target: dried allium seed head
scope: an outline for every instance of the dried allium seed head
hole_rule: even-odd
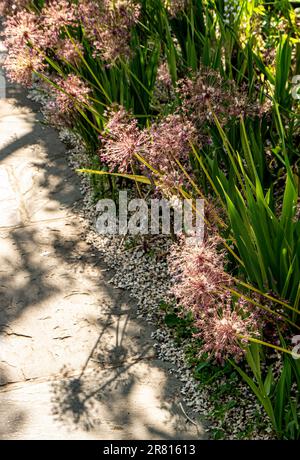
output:
[[[233,300],[231,294],[228,289],[232,284],[230,277],[224,270],[224,255],[217,250],[219,239],[211,239],[201,244],[187,238],[182,240],[181,244],[173,246],[169,259],[169,268],[173,283],[172,291],[179,303],[187,310],[193,313],[197,330],[196,336],[200,337],[204,342],[200,353],[206,352],[213,356],[220,361],[229,356],[239,359],[243,354],[243,348],[241,344],[241,337],[248,337],[257,333],[258,324],[252,310],[246,302]]]
[[[109,167],[111,171],[115,170],[116,168],[121,172],[126,172],[130,171],[130,166],[134,160],[134,154],[140,152],[147,140],[145,133],[138,128],[137,121],[131,118],[129,113],[126,112],[124,108],[120,108],[115,112],[110,113],[110,117],[106,127],[106,131],[103,135],[103,145],[99,152],[100,157]]]
[[[29,48],[25,48],[22,53],[17,53],[10,51],[5,59],[4,66],[6,70],[8,78],[12,81],[27,87],[31,86],[33,77],[33,72],[42,72],[44,68],[43,58],[42,58],[41,54]]]

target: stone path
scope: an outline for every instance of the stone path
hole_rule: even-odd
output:
[[[8,86],[6,99],[0,100],[0,439],[194,439],[202,437],[201,429],[187,421],[180,407],[179,382],[168,373],[167,365],[156,359],[150,335],[152,329],[136,317],[134,304],[129,302],[126,292],[114,289],[107,283],[109,276],[98,254],[85,244],[83,229],[74,209],[80,197],[77,179],[68,168],[63,145],[58,141],[56,132],[40,123],[33,106],[20,89]]]

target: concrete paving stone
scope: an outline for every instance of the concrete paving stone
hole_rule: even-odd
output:
[[[102,371],[96,374],[89,372],[83,375],[76,375],[72,378],[44,382],[30,383],[0,393],[2,401],[0,407],[0,439],[18,440],[23,439],[29,440],[44,439],[82,439],[86,440],[101,439],[115,440],[148,439],[154,440],[169,439],[185,440],[203,437],[202,429],[186,422],[181,411],[175,403],[176,397],[176,387],[169,385],[164,400],[161,399],[161,388],[166,389],[165,370],[150,364],[139,363],[119,372],[108,370]],[[149,385],[148,375],[150,370],[157,383],[156,387]]]
[[[0,201],[6,200],[10,200],[15,198],[15,192],[12,188],[9,178],[9,172],[7,167],[1,166],[0,167]]]
[[[6,200],[1,200],[0,203],[0,228],[3,227],[13,227],[22,224],[22,217],[20,212],[19,205],[16,201],[15,199],[10,199]]]

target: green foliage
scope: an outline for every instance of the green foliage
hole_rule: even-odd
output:
[[[261,369],[261,358],[262,352],[261,347],[255,344],[251,344],[248,348],[246,356],[247,362],[252,372],[253,377],[249,375],[232,361],[231,364],[248,384],[264,408],[272,423],[273,427],[279,438],[288,439],[300,439],[299,408],[299,399],[297,391],[291,386],[294,379],[299,383],[300,371],[299,361],[295,360],[286,354],[283,358],[282,367],[279,374],[279,378],[275,379],[272,366],[268,366],[267,371],[264,376]]]
[[[256,157],[252,153],[249,140],[243,120],[240,121],[241,132],[242,154],[235,152],[224,131],[216,120],[217,125],[230,161],[230,172],[228,177],[215,161],[208,159],[207,163],[211,173],[211,179],[215,185],[222,203],[226,203],[226,209],[231,227],[231,234],[240,258],[243,262],[240,269],[245,272],[246,280],[258,287],[262,291],[272,291],[280,297],[289,300],[294,307],[293,317],[297,314],[299,298],[300,262],[300,227],[296,216],[298,196],[298,180],[291,167],[284,151],[282,155],[277,153],[284,167],[284,175],[285,187],[279,201],[275,198],[273,184],[266,189],[259,175],[260,170],[257,166]]]
[[[172,329],[174,338],[176,343],[180,344],[184,339],[191,338],[195,329],[193,324],[194,320],[193,315],[189,312],[182,312],[180,308],[175,305],[161,302],[160,307],[164,314],[164,322],[167,327]]]

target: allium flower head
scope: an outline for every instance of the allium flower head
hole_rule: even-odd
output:
[[[147,141],[147,137],[144,132],[139,129],[137,125],[137,121],[130,118],[130,115],[126,112],[124,108],[121,108],[112,114],[107,124],[103,139],[103,147],[99,153],[101,158],[109,167],[112,172],[116,168],[121,172],[125,172],[129,171],[130,166],[135,159],[133,154],[140,152]]]
[[[146,152],[146,156],[148,163],[162,174],[159,180],[165,188],[171,189],[182,185],[182,174],[176,161],[177,160],[183,163],[187,163],[191,149],[190,143],[195,139],[195,130],[192,123],[178,115],[169,115],[151,126],[149,133],[150,137],[150,141]]]
[[[73,110],[76,103],[83,103],[83,104],[88,102],[88,95],[90,90],[85,84],[78,76],[73,74],[69,74],[65,79],[61,77],[56,79],[56,84],[64,91],[56,90],[56,102],[61,111],[66,112]]]
[[[57,44],[56,50],[56,55],[59,59],[64,60],[71,64],[75,64],[79,62],[80,58],[80,54],[84,54],[84,49],[82,44],[77,41],[73,41],[69,39],[64,39],[66,40],[60,40]]]
[[[193,139],[195,134],[195,130],[192,124],[179,115],[170,115],[153,125],[150,130],[151,142],[151,148],[150,146],[148,157],[153,165],[160,166],[164,170],[164,163],[169,161],[174,158],[181,160],[187,159],[190,151],[190,143]]]
[[[230,278],[225,272],[223,268],[224,260],[224,254],[216,249],[219,242],[217,239],[212,239],[206,242],[199,242],[191,245],[188,238],[179,245],[174,246],[169,259],[169,267],[171,275],[174,281],[172,292],[179,301],[182,306],[196,313],[200,310],[208,310],[215,307],[216,303],[222,303],[227,296],[224,290],[223,285],[230,286],[231,282]]]
[[[142,130],[138,127],[138,122],[129,115],[122,107],[117,112],[113,112],[107,125],[107,130],[103,139],[102,147],[99,153],[102,160],[109,165],[111,170],[117,168],[121,172],[127,171],[133,161],[137,161],[134,157],[135,153],[139,153],[151,166],[159,172],[157,179],[161,180],[168,189],[181,184],[181,175],[175,159],[187,162],[190,146],[190,142],[193,138],[194,134],[194,130],[193,126],[179,115],[171,115],[152,125],[150,129],[146,128]],[[143,169],[147,169],[145,165],[139,166]]]
[[[104,136],[101,148],[99,154],[102,160],[113,170],[116,168],[121,172],[128,171],[133,162],[137,162],[135,157],[135,153],[139,153],[151,166],[151,171],[144,164],[139,166],[142,170],[146,170],[146,173],[153,174],[152,168],[157,171],[155,179],[159,188],[169,191],[182,184],[182,175],[176,160],[186,163],[189,157],[190,148],[190,143],[193,139],[195,132],[193,125],[179,115],[170,115],[153,124],[150,128],[140,129],[136,120],[121,107],[117,112],[113,112],[107,125],[107,130]]]
[[[38,16],[33,13],[25,11],[22,11],[13,16],[9,16],[4,23],[4,31],[2,35],[5,37],[5,44],[8,49],[13,49],[14,53],[20,52],[29,42],[33,45],[38,46],[41,34],[40,22]]]
[[[13,81],[28,86],[31,84],[33,71],[39,72],[44,69],[44,55],[41,49],[45,40],[45,36],[39,15],[23,10],[7,18],[4,24],[5,28],[3,34],[5,38],[4,42],[8,50],[4,65],[8,76]]]
[[[169,266],[173,284],[172,292],[180,304],[187,310],[193,313],[195,320],[196,336],[202,339],[203,344],[199,354],[208,353],[221,362],[228,356],[234,357],[237,361],[243,355],[244,351],[242,344],[244,338],[257,334],[258,324],[252,308],[245,303],[232,298],[228,289],[232,284],[230,277],[225,272],[223,267],[224,261],[224,255],[217,250],[218,240],[214,239],[199,244],[193,239],[186,238],[179,246],[175,245],[172,250],[169,259]]]
[[[63,27],[76,24],[78,18],[77,13],[76,5],[70,1],[64,0],[48,0],[45,6],[42,11],[42,15],[44,23],[46,27],[54,32]]]
[[[44,70],[44,66],[43,59],[41,54],[29,48],[25,48],[22,53],[17,53],[13,51],[9,52],[5,60],[4,65],[7,75],[10,80],[14,82],[28,87],[32,85],[33,72],[40,72]]]
[[[247,342],[247,338],[256,334],[256,324],[252,316],[242,315],[240,311],[235,311],[229,300],[219,308],[217,304],[213,310],[209,313],[203,314],[196,318],[195,326],[200,331],[195,335],[202,339],[204,343],[200,354],[206,353],[211,354],[218,362],[223,362],[225,358],[232,357],[237,361],[244,356],[244,349],[242,344]]]
[[[43,30],[43,36],[40,41],[40,47],[45,49],[46,48],[55,48],[60,40],[61,33],[66,26],[74,26],[78,24],[77,8],[75,4],[69,1],[63,0],[48,0],[42,10],[41,14],[41,18]]]
[[[138,20],[140,12],[140,6],[131,0],[116,0],[118,1],[104,0],[101,2],[85,0],[79,4],[79,14],[87,36],[91,41],[94,47],[94,55],[100,55],[106,62],[112,62],[120,56],[128,56],[131,52],[129,44],[131,30]]]
[[[54,89],[55,96],[54,100],[50,100],[45,110],[47,118],[53,125],[59,125],[63,120],[68,126],[71,121],[76,111],[77,105],[88,104],[88,97],[90,90],[82,80],[77,75],[69,74],[66,78],[60,77],[55,80],[55,84],[60,88]]]
[[[203,68],[192,78],[187,78],[179,82],[178,94],[182,101],[182,109],[184,113],[195,125],[198,129],[203,131],[203,128],[207,122],[214,122],[214,116],[215,114],[221,124],[225,125],[230,121],[246,116],[253,117],[262,115],[264,109],[259,103],[250,101],[245,87],[239,88],[233,80],[224,80],[219,73],[212,69],[207,69]]]

